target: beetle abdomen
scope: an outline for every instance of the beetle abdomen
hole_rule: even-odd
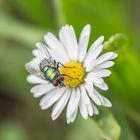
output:
[[[55,79],[59,76],[59,72],[55,69],[50,67],[45,67],[44,70],[44,74],[45,78],[49,81],[53,81]]]

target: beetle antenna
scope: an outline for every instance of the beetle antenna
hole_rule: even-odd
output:
[[[61,65],[65,68],[74,68],[76,66],[70,67],[68,67],[59,62],[58,62],[57,66],[58,68],[60,64]]]

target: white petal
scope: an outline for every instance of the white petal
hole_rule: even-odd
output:
[[[76,36],[73,28],[70,24],[70,26],[66,25],[67,26],[63,26],[59,33],[59,37],[67,52],[70,59],[73,60],[77,60],[78,54],[78,46]]]
[[[95,67],[96,63],[96,59],[92,60],[91,59],[86,63],[84,65],[85,69],[86,67],[86,72],[89,72]]]
[[[97,115],[99,114],[99,112],[95,105],[93,104],[92,103],[93,113]]]
[[[67,108],[66,115],[68,119],[74,112],[78,106],[79,105],[80,95],[80,91],[78,87],[77,89],[73,89],[72,92],[69,102]]]
[[[41,99],[40,104],[42,110],[49,108],[51,106],[64,94],[65,88],[55,88],[55,89],[51,91]]]
[[[81,85],[80,88],[80,90],[83,92],[81,93],[84,99],[84,101],[86,104],[90,104],[90,100],[88,96],[85,88],[84,85]]]
[[[68,62],[68,59],[66,51],[65,51],[63,46],[59,40],[51,33],[47,33],[44,37],[45,41],[51,49],[51,50],[54,54],[53,57],[56,57],[57,55],[57,58],[54,58],[59,62],[64,63]]]
[[[97,60],[96,65],[100,64],[106,61],[111,60],[117,57],[117,54],[113,52],[109,52],[107,53],[106,53],[100,56]]]
[[[94,62],[101,52],[103,48],[103,45],[101,45],[96,48],[95,49],[93,53],[92,51],[92,55],[91,55],[85,59],[84,64],[85,67],[90,66],[93,62],[94,64]],[[94,66],[94,65],[93,64],[93,66]],[[92,68],[93,68],[93,67],[92,66]]]
[[[110,103],[105,97],[101,96],[95,88],[93,88],[92,84],[88,81],[85,85],[86,88],[88,93],[89,93],[89,95],[94,102],[98,105],[102,105],[108,107],[109,107]]]
[[[78,107],[77,107],[72,115],[68,118],[67,117],[67,122],[68,124],[74,122],[74,121],[76,118],[77,113],[78,111]]]
[[[103,90],[108,90],[108,85],[104,82],[101,84],[96,84],[94,83],[95,86]]]
[[[91,58],[89,59],[96,59],[99,55],[101,52],[103,48],[103,45],[98,46],[96,49],[95,49],[93,54]]]
[[[103,97],[102,99],[103,95],[102,97],[97,90],[93,87],[93,91],[95,95],[100,101],[103,106],[102,102],[103,104]]]
[[[99,84],[103,83],[103,79],[100,77],[94,75],[94,73],[88,73],[86,79],[95,83]]]
[[[87,105],[86,104],[88,113],[89,116],[93,116],[93,108],[91,104],[91,103]]]
[[[111,103],[108,99],[98,93],[98,92],[94,87],[94,91],[95,97],[96,95],[99,99],[102,105],[107,107],[111,107],[112,104]]]
[[[44,58],[49,58],[50,57],[49,50],[49,49],[45,44],[38,42],[37,41],[36,46],[38,50],[38,54],[35,54],[39,57],[37,58],[41,60],[40,61]],[[37,53],[37,52],[36,51],[36,53]]]
[[[77,114],[78,110],[78,106],[75,111],[71,117],[71,123],[75,121]]]
[[[39,97],[48,92],[54,88],[52,85],[47,82],[36,86],[34,86],[31,90],[31,94],[32,92],[34,97]]]
[[[85,104],[80,100],[79,109],[81,114],[84,119],[87,119],[88,118],[88,114],[87,109]]]
[[[27,77],[27,81],[30,83],[34,84],[38,84],[48,82],[44,80],[39,78],[34,75],[30,75]]]
[[[79,52],[78,59],[81,63],[85,57],[87,51],[89,39],[90,35],[91,27],[89,24],[85,26],[84,27],[81,32],[79,40]]]
[[[39,57],[39,53],[38,49],[34,49],[32,52],[32,53],[35,57]]]
[[[70,89],[66,90],[66,91],[59,101],[54,105],[52,111],[52,116],[51,114],[52,120],[53,120],[57,119],[63,110],[67,103],[71,93],[71,90]]]
[[[89,98],[86,91],[85,87],[82,85],[81,84],[80,88],[82,92],[81,95],[82,93],[83,100],[86,106],[87,112],[89,116],[92,116],[93,114],[93,109]]]
[[[31,74],[36,74],[37,76],[40,72],[39,64],[39,60],[35,58],[33,60],[25,64],[25,67],[27,71]]]
[[[94,90],[93,85],[91,81],[86,81],[86,83],[84,85],[85,89],[86,87],[87,92],[90,97],[97,105],[101,105],[101,102],[96,94],[96,92],[94,92]]]
[[[98,77],[108,77],[111,73],[112,72],[106,69],[102,69],[100,70],[92,71],[91,74]]]
[[[112,66],[115,64],[113,61],[106,61],[94,67],[93,70],[97,70],[111,67]]]
[[[112,103],[106,98],[102,96],[103,100],[102,105],[106,107],[111,107],[112,105]]]
[[[72,25],[70,25],[70,29],[72,41],[75,53],[76,61],[78,57],[78,45],[76,35],[74,29]],[[75,60],[75,59],[74,58],[74,60]]]
[[[87,119],[88,118],[88,114],[86,106],[86,102],[84,98],[85,97],[84,92],[81,91],[81,92],[80,96],[81,94],[80,99],[79,108],[80,112],[83,117],[83,118]]]
[[[96,52],[100,52],[99,51],[102,47],[100,49],[99,45],[100,47],[104,39],[104,37],[102,36],[100,37],[93,43],[89,49],[85,59],[84,62],[84,63],[88,63],[87,62],[94,54],[95,53],[96,55]],[[99,49],[99,50],[98,51],[98,49]]]

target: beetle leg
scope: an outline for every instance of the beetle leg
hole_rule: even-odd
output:
[[[60,64],[61,65],[66,68],[74,68],[76,66],[70,67],[68,67],[64,65],[60,62],[58,62],[56,68],[59,68]]]
[[[75,79],[80,80],[78,78],[74,78],[68,75],[64,74],[59,74],[65,76],[66,76],[72,79]]]

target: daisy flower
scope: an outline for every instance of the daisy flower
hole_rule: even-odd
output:
[[[91,29],[90,25],[86,25],[82,30],[78,42],[76,37],[75,32],[72,25],[65,25],[60,29],[59,33],[58,38],[49,32],[43,37],[47,45],[41,43],[37,43],[36,47],[33,51],[34,58],[28,63],[25,66],[27,70],[30,74],[27,78],[27,81],[33,84],[37,84],[30,90],[34,97],[41,97],[40,106],[42,110],[47,109],[52,106],[52,112],[51,116],[52,120],[57,119],[66,106],[66,117],[67,123],[74,122],[78,111],[79,110],[83,118],[87,119],[89,115],[92,116],[99,113],[96,105],[100,105],[107,107],[111,107],[111,102],[97,91],[98,88],[102,90],[108,90],[108,87],[102,78],[107,77],[112,73],[106,69],[114,65],[113,59],[117,57],[117,54],[113,52],[109,52],[99,55],[103,49],[103,44],[104,37],[100,36],[88,49],[88,45],[90,34]]]

